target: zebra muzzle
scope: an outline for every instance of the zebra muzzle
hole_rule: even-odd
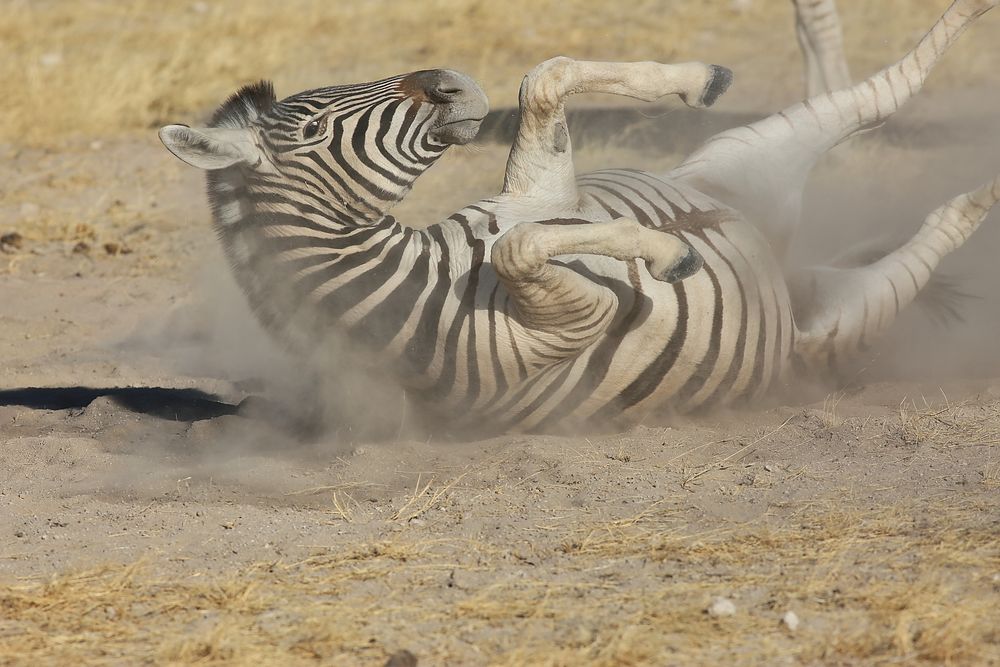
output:
[[[433,104],[436,109],[437,119],[430,132],[431,138],[443,144],[464,144],[473,140],[478,133],[481,124],[489,110],[488,100],[481,88],[472,78],[464,74],[449,70],[429,70],[409,75],[404,81],[405,87],[415,99]]]

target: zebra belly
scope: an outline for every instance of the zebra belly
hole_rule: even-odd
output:
[[[794,327],[785,282],[766,242],[749,222],[701,194],[636,172],[606,172],[593,177],[602,186],[578,211],[541,213],[529,203],[488,200],[462,210],[450,218],[448,232],[456,246],[466,242],[484,260],[474,271],[457,265],[454,273],[466,276],[452,288],[454,294],[468,296],[474,278],[475,303],[444,314],[438,349],[429,376],[447,378],[431,393],[415,383],[413,395],[426,397],[427,408],[458,425],[504,430],[546,430],[588,423],[634,422],[650,412],[686,412],[708,405],[725,405],[761,395],[782,375],[791,353]],[[546,215],[578,225],[629,216],[652,228],[681,237],[703,255],[704,268],[681,282],[670,284],[652,278],[641,260],[621,261],[598,255],[563,256],[553,260],[609,287],[619,298],[613,322],[594,342],[559,359],[529,357],[538,342],[530,331],[518,328],[517,314],[488,261],[493,243],[518,222],[547,219]]]
[[[791,353],[793,332],[790,304],[785,286],[765,247],[758,246],[754,229],[737,227],[682,236],[705,257],[705,268],[682,282],[667,284],[653,279],[639,261],[620,277],[638,277],[635,300],[624,305],[617,321],[603,338],[569,360],[539,370],[491,405],[477,419],[499,423],[503,429],[544,430],[588,424],[633,423],[649,413],[685,413],[702,407],[728,405],[760,396],[782,376]],[[582,259],[597,271],[610,268],[605,260]]]

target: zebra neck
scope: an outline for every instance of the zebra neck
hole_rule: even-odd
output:
[[[444,238],[439,230],[415,230],[399,224],[392,216],[384,215],[375,220],[345,221],[297,201],[251,196],[237,175],[220,173],[209,179],[216,228],[236,278],[262,325],[288,345],[305,353],[314,350],[332,335],[344,335],[367,350],[399,357],[423,347],[422,342],[439,323],[421,316],[421,302],[439,312],[450,295],[450,267]]]
[[[399,199],[393,197],[361,199],[336,192],[319,193],[295,182],[275,181],[267,176],[245,171],[241,166],[207,172],[207,189],[215,221],[221,228],[242,221],[253,213],[262,211],[283,212],[309,219],[329,229],[344,230],[377,225],[387,217],[388,210],[397,203]]]

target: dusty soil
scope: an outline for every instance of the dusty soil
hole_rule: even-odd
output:
[[[395,651],[409,649],[425,664],[827,664],[1000,664],[1000,356],[997,352],[1000,219],[996,216],[943,267],[972,298],[962,301],[964,320],[943,328],[915,308],[845,390],[813,389],[748,410],[642,425],[624,433],[456,441],[444,433],[416,440],[409,433],[404,402],[377,403],[370,412],[392,436],[374,440],[346,425],[305,432],[289,413],[315,389],[303,367],[270,344],[248,312],[214,245],[199,175],[170,159],[149,130],[70,139],[57,148],[0,145],[0,236],[0,273],[0,664],[222,663],[380,665]],[[826,259],[859,239],[912,230],[938,203],[989,178],[997,168],[996,93],[972,89],[927,95],[884,134],[847,145],[817,171],[800,255]],[[419,226],[497,188],[506,151],[501,145],[456,150],[423,179],[396,216]],[[669,146],[624,150],[595,141],[582,145],[580,164],[661,167],[676,159]],[[330,382],[341,397],[364,385],[354,371]],[[720,596],[734,603],[731,616],[706,612]]]

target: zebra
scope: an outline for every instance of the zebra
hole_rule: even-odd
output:
[[[557,56],[528,72],[519,93],[520,121],[499,195],[473,203],[421,231],[402,225],[387,212],[448,148],[471,141],[488,109],[487,97],[471,77],[449,70],[422,71],[368,83],[316,89],[278,100],[269,82],[245,86],[218,109],[207,128],[167,125],[158,134],[173,155],[205,171],[215,228],[239,284],[262,324],[292,349],[305,353],[342,341],[390,372],[424,413],[452,431],[475,429],[480,433],[622,427],[648,417],[751,402],[797,378],[833,372],[877,338],[924,287],[941,258],[963,244],[1000,196],[1000,177],[943,205],[928,216],[911,240],[869,265],[846,269],[816,267],[789,279],[782,262],[800,220],[802,191],[807,173],[826,151],[854,134],[884,121],[920,89],[933,66],[970,23],[1000,0],[956,0],[917,45],[898,62],[852,87],[818,95],[754,123],[721,132],[665,174],[614,168],[577,176],[563,109],[572,93],[601,91],[649,101],[673,94],[694,108],[710,107],[728,88],[733,73],[719,65],[585,62]]]

